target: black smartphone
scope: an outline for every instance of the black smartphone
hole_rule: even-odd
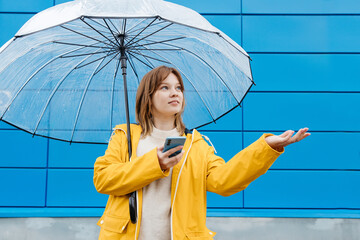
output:
[[[186,140],[186,137],[167,137],[165,141],[164,148],[163,152],[165,152],[173,148],[181,145],[183,146]],[[177,155],[182,151],[180,150],[170,155],[169,157],[172,157]]]

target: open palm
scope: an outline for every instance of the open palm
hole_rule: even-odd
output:
[[[302,128],[294,135],[294,130],[288,130],[283,133],[279,135],[275,135],[266,137],[265,139],[266,141],[269,145],[270,146],[276,150],[281,151],[285,147],[293,143],[298,142],[302,140],[308,136],[312,134],[306,131],[310,130],[307,128]]]

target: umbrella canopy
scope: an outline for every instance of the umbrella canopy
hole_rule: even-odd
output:
[[[150,70],[162,64],[177,68],[182,75],[185,87],[186,106],[183,118],[187,128],[194,128],[213,122],[235,107],[239,105],[253,83],[248,55],[240,46],[193,10],[176,4],[160,0],[76,0],[52,7],[35,15],[0,50],[0,119],[32,134],[72,142],[97,143],[106,143],[111,135],[112,129],[116,124],[126,122],[126,113],[124,101],[124,81],[121,75],[121,51],[127,60],[127,92],[129,96],[130,120],[134,122],[135,96],[138,85],[142,77]]]

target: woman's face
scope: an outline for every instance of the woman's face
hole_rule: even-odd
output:
[[[168,77],[163,80],[152,97],[152,113],[153,117],[164,118],[175,117],[175,114],[180,112],[182,108],[183,100],[183,93],[181,90],[181,86],[176,76],[171,72]]]

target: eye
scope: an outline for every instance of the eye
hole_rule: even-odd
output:
[[[176,89],[176,90],[181,91],[182,90],[181,86],[177,86]]]
[[[165,85],[164,85],[159,88],[162,90],[168,90],[168,87]]]

